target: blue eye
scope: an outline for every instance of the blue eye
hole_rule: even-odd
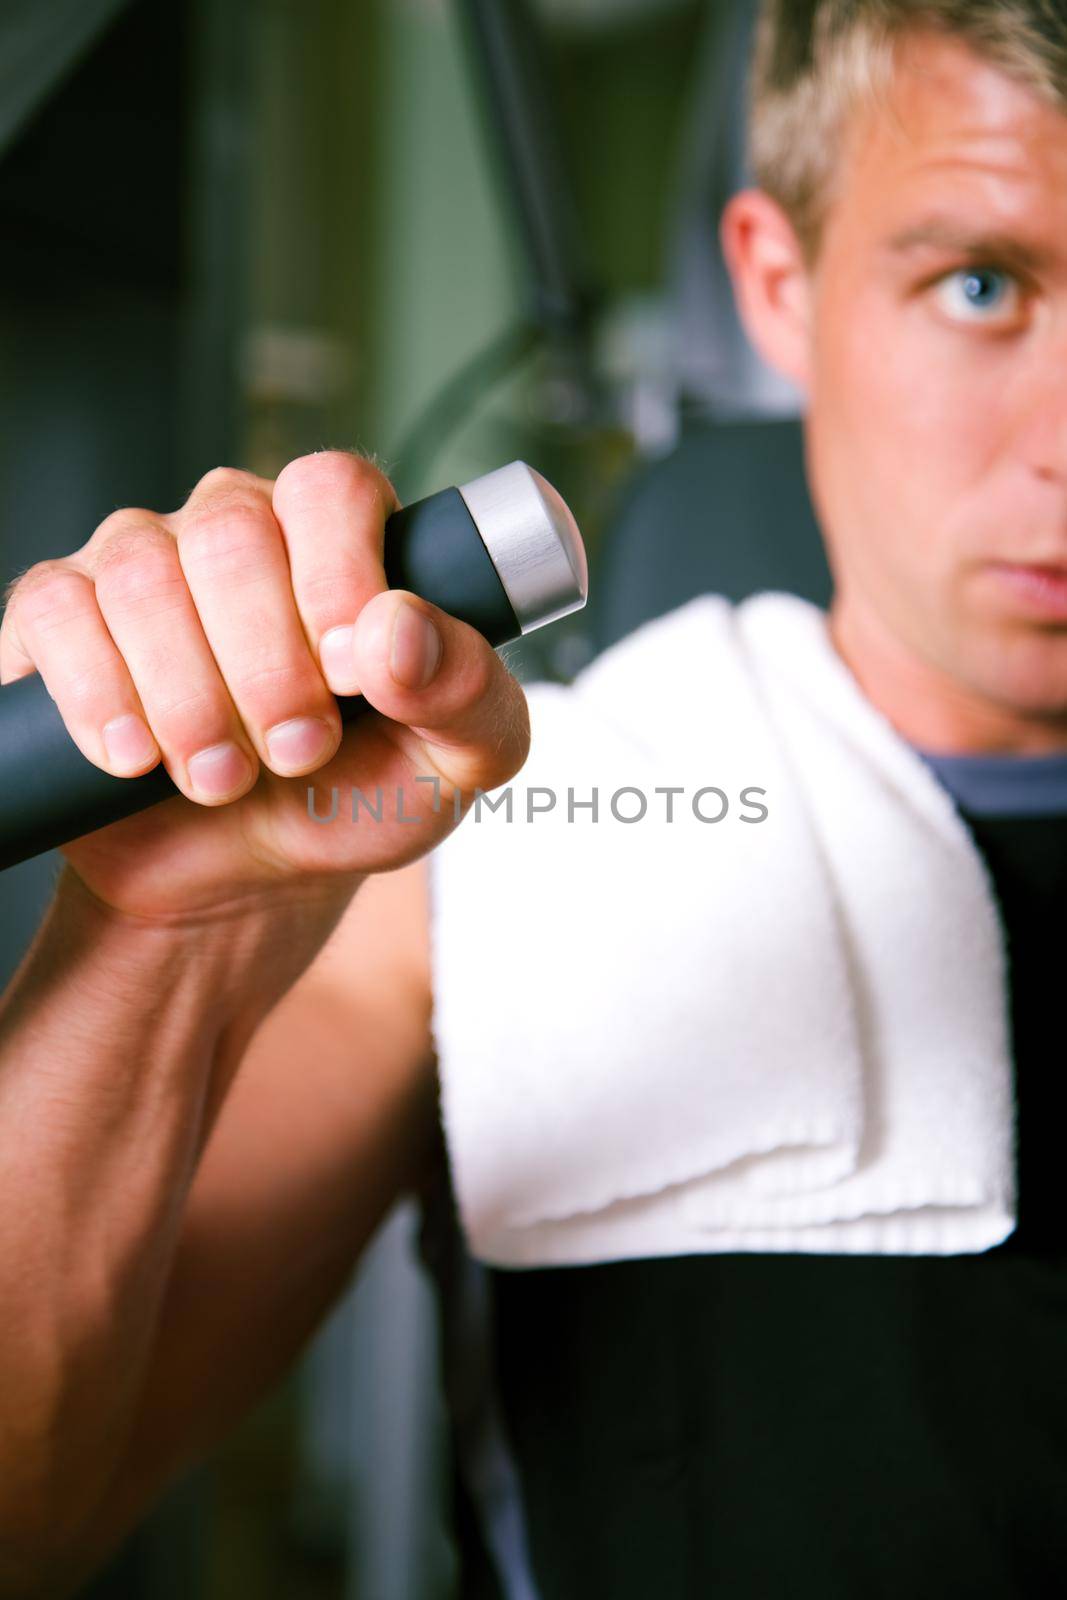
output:
[[[1017,314],[1019,306],[1019,284],[1011,275],[996,269],[979,267],[958,270],[946,276],[937,286],[939,302],[946,313],[955,320],[976,323],[989,323],[1010,320]]]
[[[988,271],[969,272],[964,278],[962,284],[962,291],[968,302],[978,308],[985,309],[998,304],[1003,297],[1005,290],[1005,281],[1001,275]]]

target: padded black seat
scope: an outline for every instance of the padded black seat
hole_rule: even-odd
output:
[[[673,453],[641,469],[628,484],[602,540],[591,577],[588,626],[597,653],[650,618],[660,615],[700,593],[715,592],[737,601],[764,589],[786,590],[826,607],[831,595],[831,578],[805,478],[801,426],[796,419],[712,423],[686,433]]]

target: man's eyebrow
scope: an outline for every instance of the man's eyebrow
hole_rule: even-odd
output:
[[[939,248],[965,256],[977,262],[987,260],[1008,261],[1023,267],[1035,269],[1048,265],[1054,257],[1054,250],[1020,239],[1016,234],[994,231],[975,231],[964,224],[946,219],[929,219],[898,232],[887,241],[887,249],[894,254],[903,254],[923,248]]]

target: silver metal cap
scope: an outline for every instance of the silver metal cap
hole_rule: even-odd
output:
[[[584,544],[572,514],[560,495],[542,476],[522,462],[513,462],[459,488],[524,634],[584,607],[588,593],[588,570]]]

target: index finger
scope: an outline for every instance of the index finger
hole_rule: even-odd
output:
[[[351,453],[331,450],[304,456],[289,463],[280,473],[273,488],[273,511],[285,541],[297,609],[309,643],[331,692],[348,696],[359,690],[354,654],[354,624],[366,602],[388,587],[383,564],[384,522],[399,505],[391,482],[367,459]]]

